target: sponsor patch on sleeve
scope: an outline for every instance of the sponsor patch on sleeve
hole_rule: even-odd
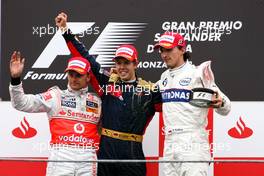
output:
[[[40,94],[42,98],[46,101],[47,101],[52,98],[52,96],[50,92],[48,91],[44,93],[42,93]]]

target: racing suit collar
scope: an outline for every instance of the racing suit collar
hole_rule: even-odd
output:
[[[74,94],[81,95],[79,94],[84,94],[88,92],[88,86],[79,90],[73,90],[69,85],[68,83],[67,87],[68,91]]]
[[[170,72],[174,71],[179,70],[185,67],[188,61],[186,61],[186,63],[185,61],[183,65],[182,63],[182,65],[172,69],[169,69]]]
[[[126,84],[126,83],[129,84],[136,82],[136,79],[132,79],[134,80],[125,81],[121,81]]]
[[[173,77],[174,77],[175,74],[178,74],[182,72],[187,68],[190,63],[187,61],[185,63],[178,67],[171,69],[169,69],[170,76]]]

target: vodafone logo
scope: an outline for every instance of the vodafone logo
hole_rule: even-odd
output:
[[[238,121],[236,122],[236,126],[232,128],[228,131],[229,136],[234,137],[232,138],[237,138],[241,139],[242,138],[246,138],[250,137],[253,133],[253,130],[246,126],[245,122],[243,121],[241,117],[240,117]]]
[[[20,126],[16,128],[12,131],[13,136],[17,137],[18,138],[29,138],[34,137],[37,133],[36,129],[35,129],[31,127],[30,126],[28,122],[25,117],[24,117],[22,121],[20,122]]]
[[[79,123],[78,123],[74,125],[74,131],[79,134],[82,134],[84,132],[85,128],[83,124]]]

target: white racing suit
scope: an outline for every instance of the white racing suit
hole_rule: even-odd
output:
[[[231,108],[230,99],[221,92],[214,82],[213,74],[210,67],[210,62],[206,62],[197,67],[193,65],[188,61],[185,64],[178,68],[172,70],[168,69],[161,75],[161,79],[158,83],[162,95],[163,103],[163,115],[165,130],[164,159],[168,160],[191,161],[195,160],[198,161],[206,161],[210,160],[210,152],[208,138],[208,134],[206,130],[207,120],[208,108],[200,108],[193,106],[189,103],[191,89],[204,87],[206,85],[211,81],[212,84],[211,89],[218,92],[223,99],[224,105],[221,107],[214,110],[221,115],[227,115]],[[164,166],[164,172],[166,176],[207,176],[209,167],[208,163],[166,163]]]
[[[51,88],[46,92],[35,95],[29,94],[24,94],[21,82],[19,85],[10,85],[9,87],[12,105],[16,109],[21,111],[34,113],[35,112],[46,112],[48,116],[51,135],[51,150],[49,160],[74,161],[79,161],[96,160],[96,149],[98,149],[99,136],[98,134],[97,125],[100,119],[101,109],[101,99],[93,93],[89,93],[87,88],[76,91],[72,90],[68,85],[68,90],[61,90],[56,86]],[[97,164],[90,162],[82,162],[78,163],[70,162],[48,162],[46,176],[64,176],[68,175],[75,176],[92,176],[96,175],[97,169]]]

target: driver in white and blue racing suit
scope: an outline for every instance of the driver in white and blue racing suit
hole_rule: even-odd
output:
[[[189,103],[192,91],[193,88],[204,87],[212,89],[215,93],[213,97],[211,107],[215,108],[216,112],[222,115],[227,115],[231,108],[231,104],[229,98],[223,94],[215,84],[214,81],[214,77],[210,67],[210,61],[205,62],[198,66],[193,65],[188,59],[189,54],[185,52],[186,44],[184,39],[180,34],[171,32],[165,32],[161,37],[159,41],[155,46],[155,49],[159,49],[162,59],[167,65],[168,69],[162,74],[159,82],[158,83],[162,96],[163,105],[162,105],[165,130],[164,158],[167,160],[192,161],[206,161],[210,160],[210,149],[208,139],[208,134],[206,129],[207,125],[207,120],[208,108],[202,108],[194,106]],[[168,163],[164,164],[164,172],[166,176],[207,176],[209,167],[208,163],[189,163]]]

